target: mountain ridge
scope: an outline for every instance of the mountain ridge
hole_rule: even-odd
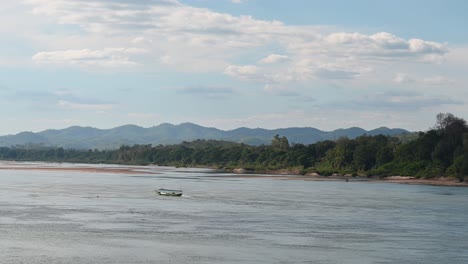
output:
[[[294,127],[271,129],[242,127],[230,130],[223,130],[212,127],[206,127],[196,124],[187,122],[177,125],[166,123],[146,128],[137,125],[129,124],[107,129],[102,129],[91,127],[72,126],[62,129],[49,129],[35,133],[31,132],[23,132],[13,135],[0,136],[0,146],[5,147],[28,144],[79,149],[115,149],[122,145],[149,144],[157,145],[176,144],[185,141],[191,141],[199,139],[209,139],[230,141],[252,145],[269,144],[272,138],[276,135],[287,137],[291,143],[311,144],[322,140],[335,140],[341,137],[354,138],[365,134],[370,135],[394,135],[410,133],[406,129],[381,127],[370,130],[366,130],[358,127],[342,128],[331,131],[324,131],[311,127]]]

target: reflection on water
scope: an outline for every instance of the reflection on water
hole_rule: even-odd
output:
[[[153,168],[161,175],[133,175],[47,171],[0,171],[0,263],[360,263],[468,263],[468,202],[468,188],[461,188],[387,184],[360,182],[347,183],[341,182],[287,181],[282,180],[233,178],[200,169]],[[183,197],[163,197],[153,193],[156,188],[184,189]]]

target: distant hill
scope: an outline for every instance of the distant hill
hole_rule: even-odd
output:
[[[99,129],[91,127],[85,127],[73,126],[65,129],[57,130],[46,130],[38,133],[24,132],[14,135],[0,136],[0,146],[28,145],[28,144],[78,149],[115,149],[122,145],[149,144],[157,145],[176,144],[185,141],[192,141],[198,139],[207,139],[222,140],[243,143],[251,145],[256,145],[269,144],[275,135],[286,136],[291,143],[298,143],[309,144],[325,140],[335,140],[341,137],[354,138],[361,135],[376,135],[380,134],[389,135],[397,135],[409,133],[406,129],[392,129],[383,127],[368,131],[361,128],[354,127],[345,129],[339,129],[329,132],[307,127],[301,128],[296,127],[276,129],[271,130],[258,128],[252,129],[243,127],[228,131],[200,126],[192,123],[183,123],[179,125],[165,123],[160,125],[148,128],[145,128],[134,125],[126,125],[110,129]]]

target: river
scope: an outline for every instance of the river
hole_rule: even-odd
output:
[[[468,263],[468,188],[406,185],[372,182],[335,182],[237,178],[204,169],[182,169],[163,167],[141,167],[142,171],[153,170],[161,174],[130,173],[125,174],[81,172],[0,170],[0,263],[240,263],[347,263],[354,264],[377,263],[464,263]],[[156,195],[154,189],[162,187],[184,190],[183,197],[165,197]]]

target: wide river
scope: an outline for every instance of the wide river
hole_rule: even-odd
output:
[[[0,170],[0,263],[242,263],[350,263],[354,264],[377,263],[451,263],[468,263],[468,188],[444,187],[367,182],[327,182],[254,178],[236,178],[202,169],[181,169],[162,167],[141,168],[161,172],[152,175],[135,172],[130,174],[80,172]],[[159,187],[183,189],[184,197],[163,197],[155,194],[154,189]]]

